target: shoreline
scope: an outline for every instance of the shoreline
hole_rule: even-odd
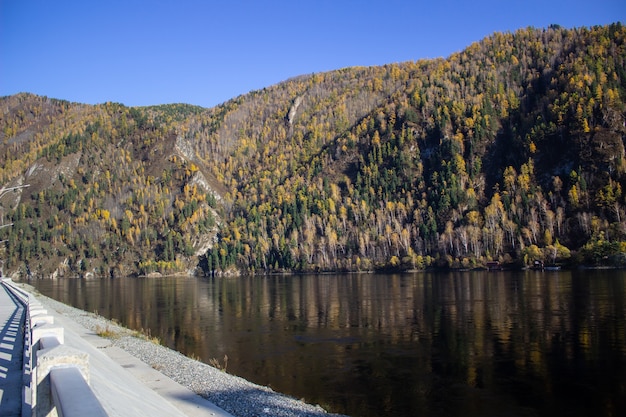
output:
[[[431,266],[423,269],[387,269],[320,271],[284,271],[246,272],[238,270],[215,273],[211,275],[181,272],[164,274],[156,272],[145,274],[134,274],[123,276],[98,275],[91,272],[84,274],[77,274],[59,277],[53,277],[51,273],[49,277],[37,276],[24,277],[17,272],[8,275],[13,281],[21,283],[28,283],[32,280],[59,279],[83,279],[87,280],[112,279],[126,277],[146,279],[161,278],[197,278],[202,279],[213,278],[254,277],[286,276],[293,275],[327,275],[348,274],[352,275],[387,274],[405,274],[451,272],[491,271],[489,267],[485,266],[465,267],[436,267]],[[561,270],[565,271],[584,270],[619,270],[626,269],[626,264],[612,265],[568,264],[559,264]],[[501,264],[499,268],[492,271],[522,271],[541,270],[529,265]]]
[[[119,348],[186,388],[235,416],[316,417],[346,417],[339,414],[329,413],[320,406],[309,404],[301,400],[274,391],[270,388],[256,384],[237,376],[229,374],[205,363],[188,357],[170,348],[163,346],[154,338],[122,326],[104,317],[62,303],[40,293],[33,287],[22,282],[18,284],[26,287],[42,304],[110,342],[112,346]]]

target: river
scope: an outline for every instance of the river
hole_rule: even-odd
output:
[[[626,271],[595,270],[591,271],[422,273],[397,275],[300,275],[228,278],[141,278],[37,280],[31,282],[41,293],[68,304],[113,319],[130,328],[147,332],[161,339],[162,344],[203,361],[217,360],[228,372],[336,412],[356,416],[599,416],[626,415]]]

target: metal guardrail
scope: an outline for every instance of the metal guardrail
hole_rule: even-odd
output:
[[[32,295],[18,287],[9,279],[2,279],[2,283],[26,308],[24,334],[22,417],[58,416],[63,417],[108,417],[106,412],[89,385],[89,358],[88,354],[64,344],[64,328],[54,325],[54,319]]]

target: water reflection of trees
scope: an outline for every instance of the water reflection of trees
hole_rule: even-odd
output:
[[[626,358],[626,294],[623,277],[562,272],[557,274],[492,272],[406,275],[290,276],[252,277],[223,280],[168,279],[131,281],[109,280],[98,284],[79,280],[66,281],[78,288],[61,290],[76,295],[73,303],[116,319],[134,329],[149,329],[169,346],[207,361],[229,355],[229,371],[302,398],[334,405],[337,411],[356,410],[359,415],[373,415],[371,403],[391,414],[453,414],[478,415],[526,407],[542,409],[540,414],[562,409],[577,415],[623,410]]]
[[[624,300],[623,280],[588,279],[579,274],[527,273],[465,273],[438,275],[279,277],[227,282],[225,293],[247,294],[244,302],[221,298],[224,308],[246,317],[260,316],[259,331],[253,343],[281,353],[282,366],[264,369],[268,380],[279,380],[297,368],[314,375],[332,372],[333,367],[351,376],[352,382],[335,379],[338,389],[353,391],[356,398],[375,397],[378,390],[383,402],[396,402],[408,386],[395,382],[400,379],[410,384],[413,395],[407,400],[420,410],[433,408],[433,401],[448,411],[451,403],[439,404],[435,393],[438,389],[450,394],[443,381],[457,388],[456,397],[485,403],[485,395],[503,410],[515,405],[522,407],[544,404],[545,409],[563,407],[558,396],[573,410],[594,411],[616,401],[620,388],[610,387],[603,375],[616,375],[613,366],[624,366],[626,334],[624,328],[625,307],[613,297]],[[590,397],[586,390],[599,385],[606,388],[597,398],[586,401],[583,408],[578,407],[577,397]],[[311,394],[311,381],[303,378],[302,392]],[[249,356],[250,345],[243,343],[240,355]],[[302,365],[302,361],[315,359],[318,363]],[[286,346],[297,344],[293,354]],[[303,358],[302,352],[309,352],[310,357]],[[266,323],[282,323],[274,327]]]

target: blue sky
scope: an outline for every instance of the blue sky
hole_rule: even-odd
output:
[[[447,56],[496,31],[513,31],[528,26],[541,27],[556,24],[566,27],[601,25],[619,21],[626,24],[626,3],[622,0],[567,1],[499,0],[452,1],[446,0],[411,0],[362,1],[350,0],[283,1],[105,0],[0,0],[0,96],[24,92],[91,104],[113,101],[132,106],[172,103],[187,103],[210,107],[247,92],[269,86],[295,76],[353,66],[365,66]]]

